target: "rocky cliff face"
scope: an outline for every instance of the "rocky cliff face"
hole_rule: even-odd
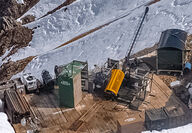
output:
[[[14,29],[10,29],[5,32],[4,33],[1,37],[0,35],[0,55],[3,55],[4,54],[6,50],[10,50],[11,49],[10,53],[6,56],[8,56],[15,53],[18,49],[24,47],[28,46],[29,43],[32,39],[32,35],[33,31],[32,30],[25,27],[20,26],[16,26]]]
[[[26,47],[32,39],[33,30],[27,28],[23,26],[15,20],[10,16],[5,16],[0,18],[0,56],[2,56],[6,51],[11,49],[9,55],[14,54],[19,48]]]
[[[9,80],[13,75],[18,73],[22,71],[25,67],[34,57],[30,56],[32,57],[29,57],[25,59],[20,60],[15,62],[11,61],[8,62],[3,64],[4,65],[0,66],[0,74],[1,72],[0,77],[0,81]]]
[[[12,48],[11,52],[8,54],[14,54],[19,48],[26,47],[32,39],[32,37],[33,31],[23,26],[18,22],[15,20],[20,17],[25,13],[38,2],[40,1],[38,0],[25,0],[23,5],[16,2],[16,0],[0,0],[0,56],[2,56],[5,52],[6,50],[10,50],[10,48]]]
[[[7,56],[2,59],[2,61],[7,57],[17,52],[18,49],[28,46],[29,42],[32,40],[32,36],[33,32],[32,29],[28,29],[27,27],[21,26],[23,25],[15,20],[20,17],[25,13],[39,1],[40,0],[25,0],[23,5],[16,2],[16,0],[0,0],[0,57],[5,54],[6,51],[9,50],[9,52]],[[17,62],[9,61],[8,61],[0,66],[0,74],[1,72],[0,80],[6,80],[10,78],[13,74],[17,73],[23,69],[27,63],[31,61],[33,57],[30,57]]]
[[[7,30],[14,29],[16,26],[21,25],[19,23],[15,21],[12,17],[6,16],[2,17],[0,19],[0,36],[2,36]]]
[[[0,17],[6,16],[10,16],[16,19],[20,17],[25,13],[32,7],[37,3],[40,1],[38,0],[25,0],[24,3],[25,4],[20,4],[15,1],[17,0],[0,0]]]

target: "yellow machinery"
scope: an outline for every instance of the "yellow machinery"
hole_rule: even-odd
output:
[[[105,89],[105,92],[111,95],[112,94],[116,96],[117,96],[118,93],[121,85],[125,76],[124,72],[118,69],[113,69],[111,73],[111,77],[107,86]]]

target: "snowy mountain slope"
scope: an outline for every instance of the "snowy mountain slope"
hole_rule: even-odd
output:
[[[40,73],[46,65],[46,69],[50,70],[50,71],[53,75],[53,69],[55,65],[60,65],[68,63],[74,59],[86,61],[84,60],[88,60],[89,66],[94,66],[92,65],[96,64],[100,65],[106,61],[107,57],[115,58],[118,59],[125,56],[126,51],[130,41],[131,41],[134,30],[131,26],[127,26],[128,21],[132,26],[136,27],[136,23],[134,23],[133,19],[135,19],[133,15],[130,19],[125,18],[124,21],[117,22],[98,31],[93,34],[90,35],[73,43],[61,48],[60,49],[49,52],[38,57],[27,66],[26,70],[29,71],[33,71],[33,69],[37,70],[38,71],[36,76],[40,78]],[[128,29],[125,32],[124,29]],[[118,28],[119,30],[116,29]],[[107,35],[109,36],[104,36]]]
[[[31,46],[24,49],[22,49],[14,56],[12,56],[12,60],[18,60],[22,58],[24,58],[31,55],[32,56],[41,54],[47,51],[51,50],[65,42],[78,35],[98,26],[106,23],[122,14],[126,13],[138,6],[151,0],[145,0],[145,2],[141,1],[142,2],[135,1],[135,2],[124,0],[118,1],[114,0],[110,1],[96,0],[98,1],[92,0],[81,0],[83,1],[78,1],[69,6],[68,5],[68,10],[65,12],[61,9],[53,14],[27,25],[29,28],[38,27],[35,31],[33,39],[31,43],[30,44]]]
[[[73,20],[79,19],[76,15],[79,8],[86,4],[86,1],[81,1],[77,2],[71,6],[69,10],[68,19],[62,21],[63,17],[61,13],[61,10],[43,19],[27,26],[31,27],[40,24],[42,28],[36,30],[34,37],[31,43],[31,47],[29,47],[19,51],[18,53],[12,56],[12,60],[16,60],[30,56],[28,55],[42,54],[35,59],[30,63],[28,65],[25,70],[29,72],[32,71],[34,75],[40,78],[40,73],[43,69],[47,69],[53,74],[54,65],[60,65],[68,63],[74,59],[83,60],[87,60],[90,66],[92,66],[95,64],[102,64],[108,57],[112,58],[119,59],[124,57],[129,44],[130,44],[138,22],[144,10],[144,7],[135,10],[128,16],[86,37],[79,40],[68,45],[53,51],[45,52],[54,48],[63,42],[76,35],[76,34],[98,24],[106,22],[106,19],[111,19],[111,17],[122,13],[122,10],[126,10],[124,6],[126,2],[128,7],[127,0],[121,0],[123,4],[119,4],[119,6],[112,6],[115,4],[113,2],[109,2],[104,6],[111,7],[108,12],[101,5],[97,4],[100,11],[99,14],[91,16],[90,12],[90,6],[84,6],[86,10],[84,13],[88,13],[89,15],[84,18],[84,22],[81,26]],[[162,31],[171,28],[177,28],[185,30],[191,33],[191,29],[192,21],[191,22],[192,15],[190,12],[191,2],[185,3],[180,0],[164,0],[150,6],[150,10],[142,31],[136,45],[135,52],[147,47],[149,47],[159,41],[160,35]],[[136,6],[143,3],[137,2],[132,2],[131,0],[132,4]],[[68,30],[61,28],[67,26]],[[114,10],[114,15],[110,12]],[[73,10],[76,13],[72,14]],[[112,9],[116,7],[116,10]],[[74,23],[70,23],[72,20]]]
[[[20,18],[22,18],[28,15],[32,15],[36,17],[36,19],[40,18],[41,17],[51,10],[52,10],[57,7],[61,4],[65,2],[67,0],[50,0],[52,1],[48,0],[40,0],[39,2],[26,13]]]

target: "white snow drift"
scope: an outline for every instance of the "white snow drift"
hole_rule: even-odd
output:
[[[188,124],[188,125],[180,127],[170,129],[166,130],[158,131],[151,131],[153,132],[147,131],[141,133],[192,133],[192,124]]]
[[[20,4],[24,4],[24,0],[15,0],[18,1],[16,2]]]
[[[24,14],[21,18],[26,16],[28,15],[32,15],[36,17],[36,19],[40,18],[41,17],[46,14],[48,14],[46,13],[54,9],[60,5],[61,4],[65,2],[67,0],[40,0],[36,5],[31,8],[28,12]],[[21,1],[23,0],[19,0]]]
[[[8,118],[6,114],[2,112],[0,112],[0,133],[15,133],[15,132],[13,128],[8,121]]]

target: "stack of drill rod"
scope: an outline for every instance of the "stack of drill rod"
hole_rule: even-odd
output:
[[[26,118],[30,116],[30,108],[28,104],[24,98],[18,91],[14,90],[6,90],[4,94],[5,104],[5,110],[7,114],[9,119],[13,124],[21,122],[21,119]]]

